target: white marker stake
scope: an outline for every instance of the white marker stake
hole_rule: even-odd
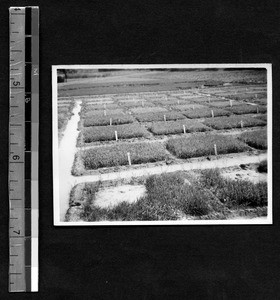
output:
[[[232,100],[229,100],[230,107],[232,107]]]
[[[112,118],[110,118],[110,126],[112,126]]]
[[[115,132],[115,138],[117,142],[118,140],[118,135],[116,130]]]
[[[241,123],[241,128],[243,128],[243,121],[241,119],[240,125]]]
[[[259,95],[255,94],[255,98],[258,98],[258,96]]]
[[[183,130],[184,134],[186,133],[186,129],[184,124],[183,126]]]
[[[130,154],[131,153],[127,152],[128,162],[130,166],[131,164],[131,159]]]
[[[217,152],[217,147],[215,143],[214,146],[214,150],[216,157],[218,155]]]
[[[108,115],[107,114],[105,109],[104,112],[104,116]]]
[[[212,109],[211,112],[212,118],[214,118],[214,111]]]
[[[164,115],[164,121],[166,121],[166,115]]]

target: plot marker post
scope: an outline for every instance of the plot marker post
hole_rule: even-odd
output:
[[[112,118],[110,118],[110,126],[112,126]]]
[[[166,115],[164,115],[164,121],[166,121]]]
[[[186,129],[184,124],[183,126],[183,130],[184,134],[186,133]]]
[[[117,142],[118,140],[118,134],[116,130],[115,132],[115,138]]]
[[[215,143],[214,146],[214,150],[215,156],[219,155],[217,153],[217,147]]]
[[[229,100],[230,107],[232,107],[232,100]]]
[[[104,116],[108,115],[107,114],[106,110],[104,110]]]
[[[131,165],[131,161],[130,152],[127,152],[128,161],[129,165]]]
[[[243,128],[243,121],[241,119],[240,125],[241,123],[241,128]]]
[[[214,111],[212,109],[211,112],[212,118],[214,118]]]

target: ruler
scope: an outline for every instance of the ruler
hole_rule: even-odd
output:
[[[12,7],[9,9],[10,47],[10,96],[9,103],[10,107],[9,124],[9,292],[32,292],[38,291],[38,136],[39,114],[39,11],[38,7]]]

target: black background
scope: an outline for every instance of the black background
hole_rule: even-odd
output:
[[[0,299],[223,299],[280,299],[280,246],[278,190],[279,166],[278,117],[279,75],[280,13],[279,0],[273,1],[221,1],[186,1],[134,1],[47,0],[41,1],[1,1],[0,18],[0,114],[0,141],[1,165],[0,214],[1,228],[0,254]],[[274,225],[260,226],[189,226],[111,227],[53,227],[52,170],[51,65],[61,64],[172,63],[250,63],[273,63],[274,133]],[[9,87],[8,6],[40,5],[40,247],[40,265],[39,294],[8,294],[8,164],[8,105]]]

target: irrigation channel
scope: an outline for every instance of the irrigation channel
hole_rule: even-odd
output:
[[[71,173],[72,166],[74,161],[75,154],[78,149],[76,147],[76,141],[79,133],[78,128],[78,123],[80,119],[79,113],[81,109],[81,101],[76,101],[72,116],[69,120],[59,147],[59,179],[60,177],[59,188],[60,214],[61,221],[64,221],[66,213],[69,207],[69,197],[71,189],[78,183],[93,182],[114,180],[127,179],[142,176],[146,176],[164,173],[169,173],[179,171],[185,171],[198,169],[220,168],[224,168],[236,166],[243,164],[259,163],[262,160],[267,159],[267,155],[266,153],[255,155],[245,153],[236,157],[232,157],[220,158],[216,160],[197,162],[188,162],[179,164],[159,166],[145,168],[126,170],[110,173],[96,175],[74,176]]]

